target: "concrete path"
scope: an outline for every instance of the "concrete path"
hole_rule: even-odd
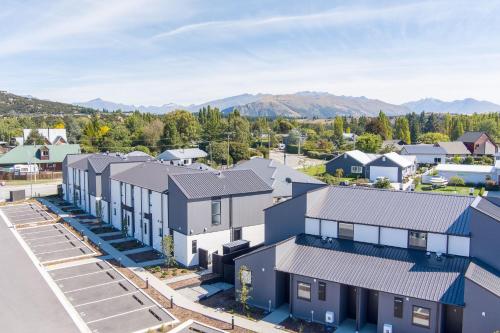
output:
[[[283,305],[279,307],[279,308],[272,312],[262,319],[262,321],[277,325],[278,324],[282,322],[288,318],[290,314],[289,309],[289,304],[283,304]]]
[[[168,299],[172,297],[176,305],[204,315],[210,318],[222,321],[230,324],[233,315],[225,312],[220,312],[212,308],[206,307],[187,298],[168,286],[162,281],[127,257],[106,242],[102,242],[98,236],[90,231],[87,227],[81,224],[75,219],[70,217],[56,206],[44,199],[38,199],[44,204],[51,209],[76,228],[83,231],[87,235],[90,240],[96,244],[100,242],[102,249],[115,258],[120,260],[121,263],[135,273],[138,277],[144,281],[148,280],[150,285]],[[275,324],[262,321],[254,321],[238,316],[234,316],[235,325],[259,333],[283,333],[287,331],[277,328]]]

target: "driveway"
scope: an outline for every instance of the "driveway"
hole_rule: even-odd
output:
[[[291,154],[287,153],[285,158],[285,154],[281,151],[274,150],[270,152],[270,158],[295,169],[317,165],[326,163],[324,160],[312,159],[303,155]]]
[[[61,181],[55,181],[57,182],[49,183],[33,184],[32,188],[33,190],[33,194],[44,196],[57,194],[57,185],[61,184]],[[0,200],[3,199],[5,200],[9,198],[10,194],[10,191],[15,190],[25,190],[26,197],[31,197],[31,185],[27,184],[21,185],[8,185],[0,187]]]

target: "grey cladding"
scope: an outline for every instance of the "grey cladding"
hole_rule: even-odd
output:
[[[465,277],[470,280],[492,293],[498,297],[500,297],[500,272],[496,271],[492,268],[486,266],[475,262],[471,262],[466,272]]]

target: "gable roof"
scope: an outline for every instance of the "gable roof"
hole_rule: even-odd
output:
[[[470,207],[475,198],[467,196],[450,195],[416,192],[384,190],[360,187],[329,186],[315,191],[315,201],[308,203],[307,216],[313,218],[362,224],[423,231],[468,236],[470,231]]]
[[[479,197],[481,198],[474,202],[473,207],[475,209],[495,219],[499,222],[500,222],[500,198],[488,197]]]
[[[405,145],[402,147],[402,151],[404,151],[408,154],[415,155],[444,155],[446,154],[446,150],[444,148],[430,144],[418,144],[414,145]]]
[[[242,163],[234,167],[233,170],[252,170],[270,186],[273,188],[273,196],[278,197],[287,197],[292,196],[292,182],[319,184],[325,184],[317,179],[312,177],[274,160],[257,157]]]
[[[470,264],[465,274],[466,278],[474,282],[485,289],[489,291],[498,297],[500,297],[500,272],[488,266],[481,264],[477,261],[470,262]]]
[[[170,161],[173,160],[179,160],[186,159],[199,158],[206,157],[207,153],[202,150],[198,148],[185,148],[181,149],[176,149],[166,150],[159,155],[158,155],[157,159],[160,160]]]
[[[381,155],[375,154],[371,154],[365,153],[359,150],[353,150],[351,151],[347,151],[343,154],[346,154],[359,162],[364,165],[368,164],[370,162],[375,159],[379,157]]]
[[[476,131],[478,132],[474,132],[470,131],[472,132],[464,132],[464,134],[457,139],[457,141],[466,142],[475,142],[484,134],[486,135],[492,140],[486,132],[482,132]]]
[[[374,163],[376,161],[384,158],[384,157],[390,160],[399,166],[404,168],[412,165],[415,163],[416,157],[412,155],[401,155],[397,153],[393,152],[392,152],[381,155],[373,160],[369,163],[368,164]]]
[[[470,152],[464,144],[463,142],[459,141],[454,141],[450,142],[438,142],[437,145],[442,148],[443,148],[447,155],[468,155],[472,154]]]
[[[211,172],[207,172],[176,174],[169,176],[180,189],[188,199],[198,199],[239,194],[246,194],[272,191],[272,187],[267,184],[252,170],[237,170],[232,169],[217,173]]]
[[[276,263],[276,270],[374,290],[447,304],[464,305],[464,274],[470,259],[462,257],[446,257],[439,261],[433,256],[427,257],[424,251],[397,248],[393,247],[380,247],[370,244],[337,239],[325,243],[320,237],[302,234],[293,239],[293,244],[288,244],[283,258]]]
[[[68,154],[76,154],[80,153],[80,146],[77,144],[64,144],[60,145],[26,145],[18,146],[9,151],[1,156],[0,157],[0,164],[8,165],[13,164],[42,163],[61,163]],[[43,147],[47,147],[49,150],[49,160],[40,160],[37,155],[38,150]]]
[[[33,130],[37,131],[38,133],[46,139],[49,144],[55,144],[58,140],[59,139],[63,139],[65,143],[66,141],[67,143],[67,136],[66,129],[50,128],[40,128],[36,129],[23,129],[23,140],[22,145],[26,141],[30,134]]]
[[[80,170],[85,171],[89,169],[89,167],[93,169],[96,174],[102,173],[107,166],[111,163],[126,162],[139,162],[146,161],[154,159],[154,158],[146,154],[145,155],[141,154],[138,155],[134,154],[128,154],[124,155],[119,153],[96,153],[94,154],[88,154],[83,158],[69,163],[69,167]]]

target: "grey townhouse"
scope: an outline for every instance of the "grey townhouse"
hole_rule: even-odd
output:
[[[165,162],[154,161],[141,163],[117,172],[111,172],[122,165],[110,165],[109,186],[109,198],[105,198],[109,205],[109,222],[120,230],[125,224],[128,235],[162,252],[162,240],[165,235],[173,235],[175,259],[183,266],[194,266],[200,264],[208,266],[213,252],[222,251],[222,246],[234,240],[244,239],[249,241],[251,246],[264,242],[264,209],[272,204],[272,188],[251,170],[204,171],[183,166],[172,165]]]
[[[102,181],[102,174],[107,166],[112,163],[118,163],[139,162],[153,159],[149,155],[139,152],[133,152],[128,154],[110,153],[80,154],[71,154],[66,156],[62,163],[63,179],[62,185],[63,193],[63,198],[79,207],[86,212],[95,216],[100,216],[102,211],[101,197]]]
[[[265,209],[265,245],[235,259],[236,271],[244,270],[243,282],[251,286],[250,304],[266,309],[274,309],[284,305],[288,306],[291,316],[336,327],[352,332],[405,333],[421,332],[446,333],[468,332],[489,333],[500,330],[500,241],[500,203],[497,199],[489,198],[396,191],[356,187],[326,186],[314,189],[303,188],[291,199]],[[242,287],[237,274],[235,281],[236,291]]]

